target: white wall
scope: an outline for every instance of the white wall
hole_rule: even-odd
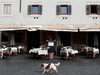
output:
[[[64,1],[60,0],[22,0],[22,9],[20,14],[19,11],[19,1],[21,0],[0,0],[0,25],[15,24],[13,23],[17,24],[21,24],[22,23],[24,25],[45,25],[58,24],[56,23],[67,25],[75,25],[73,26],[79,25],[77,26],[81,25],[79,26],[83,25],[81,26],[85,25],[89,25],[96,24],[94,23],[100,24],[100,16],[96,16],[98,17],[97,19],[93,19],[93,15],[92,17],[87,16],[86,13],[86,5],[90,2],[99,2],[100,5],[100,1],[98,0],[62,0]],[[72,5],[72,15],[66,19],[63,19],[63,18],[56,15],[56,5],[61,2],[65,2],[68,3]],[[38,19],[34,19],[34,16],[29,16],[27,13],[28,4],[29,6],[32,3],[37,3],[37,2],[43,5],[43,9],[42,14]],[[11,17],[4,17],[1,15],[2,9],[2,3],[6,3],[4,2],[12,3],[12,13]]]

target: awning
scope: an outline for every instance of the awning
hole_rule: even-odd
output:
[[[1,26],[0,27],[0,31],[7,31],[20,30],[26,30],[28,28],[26,26],[22,25],[3,25]]]
[[[100,25],[98,24],[94,24],[96,25],[91,25],[79,28],[80,31],[84,31],[85,33],[85,31],[89,32],[93,31],[91,32],[96,31],[100,31]]]
[[[65,31],[74,32],[78,32],[78,29],[77,28],[68,26],[62,25],[56,24],[58,25],[53,25],[47,26],[40,28],[40,30],[44,30],[53,31]]]

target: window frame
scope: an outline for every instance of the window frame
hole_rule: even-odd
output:
[[[1,12],[2,10],[1,15],[1,16],[6,17],[4,16],[11,17],[12,15],[12,11],[13,3],[2,3],[2,7]],[[4,14],[4,4],[10,4],[11,6],[11,14]]]
[[[32,10],[32,14],[39,14],[39,5],[32,5],[32,9],[30,10]],[[36,6],[38,7],[38,13],[33,13],[33,7]]]
[[[97,5],[90,5],[90,15],[94,14],[98,14]],[[96,13],[91,13],[91,7],[96,7]]]
[[[60,15],[68,15],[68,5],[60,5]],[[62,6],[66,6],[67,8],[67,13],[66,14],[62,13]]]

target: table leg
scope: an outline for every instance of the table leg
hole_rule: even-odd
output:
[[[46,56],[46,61],[47,59],[47,54]]]

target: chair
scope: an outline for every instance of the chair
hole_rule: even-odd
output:
[[[91,47],[89,47],[87,51],[87,57],[89,57],[89,55],[92,55],[93,58],[93,48]]]
[[[77,61],[77,53],[73,54],[70,52],[69,51],[68,61],[71,56],[72,60],[73,60],[74,56],[75,57]]]
[[[62,53],[60,54],[62,58],[62,59],[66,59],[66,53]]]
[[[9,47],[8,50],[3,51],[3,57],[7,56],[5,57],[9,58],[11,49]]]
[[[24,53],[25,48],[24,50],[24,48],[20,48],[20,52]]]

